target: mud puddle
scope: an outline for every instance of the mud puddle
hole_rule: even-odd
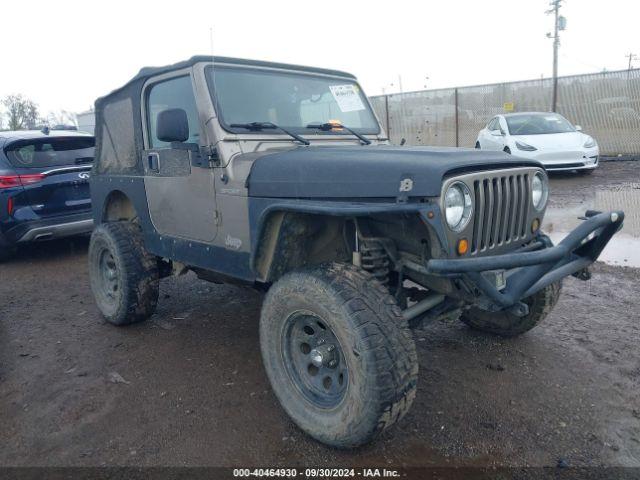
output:
[[[623,210],[625,214],[625,220],[622,230],[615,235],[601,254],[600,260],[612,265],[640,267],[640,183],[629,183],[614,186],[609,188],[588,192],[582,196],[582,201],[567,204],[563,202],[552,202],[547,211],[543,225],[543,229],[556,244],[560,241],[582,221],[578,218],[583,216],[586,210],[596,210],[600,211]],[[561,197],[563,192],[559,191],[557,196]]]

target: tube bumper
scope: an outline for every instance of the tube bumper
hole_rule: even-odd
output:
[[[497,311],[516,306],[522,308],[521,300],[530,296],[549,285],[569,275],[577,275],[595,261],[614,234],[621,228],[624,218],[624,211],[615,211],[606,213],[586,211],[584,222],[567,235],[558,245],[553,246],[548,237],[542,235],[531,244],[516,252],[502,255],[473,258],[451,259],[431,259],[427,264],[427,269],[431,274],[463,277],[484,294],[484,309]],[[494,270],[507,270],[506,286],[500,290],[482,274]]]

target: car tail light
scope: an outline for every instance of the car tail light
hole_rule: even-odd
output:
[[[25,175],[0,175],[0,189],[6,188],[10,188],[18,186],[24,186],[29,185],[40,182],[45,178],[45,174],[27,174]]]
[[[14,204],[13,198],[11,197],[8,198],[7,207],[7,211],[9,216],[11,216],[13,212]]]

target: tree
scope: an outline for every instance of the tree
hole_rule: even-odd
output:
[[[15,130],[32,129],[36,127],[39,119],[38,107],[36,103],[21,94],[14,94],[5,97],[2,102],[6,109],[6,115],[8,122],[8,130]]]
[[[77,126],[77,122],[75,114],[66,110],[50,111],[47,117],[47,123],[49,127],[62,126]]]

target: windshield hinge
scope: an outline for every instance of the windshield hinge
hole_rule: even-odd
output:
[[[220,160],[217,149],[215,145],[208,145],[200,147],[200,153],[203,157],[207,159],[208,164],[209,168],[212,168],[220,165]]]

